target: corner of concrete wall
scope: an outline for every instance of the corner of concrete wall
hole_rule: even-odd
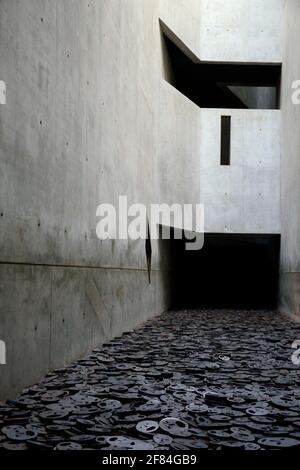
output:
[[[300,243],[300,187],[299,183],[300,165],[299,153],[300,145],[300,136],[299,132],[300,122],[300,105],[292,101],[293,90],[293,82],[300,79],[300,61],[297,49],[300,39],[300,2],[296,0],[289,0],[285,2],[284,17],[284,36],[282,82],[282,139],[281,172],[281,214],[282,236],[281,261],[280,290],[280,310],[295,320],[300,320],[300,253],[299,249]]]

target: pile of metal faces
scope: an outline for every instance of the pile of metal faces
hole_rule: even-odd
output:
[[[195,310],[168,313],[94,351],[87,357],[62,370],[56,370],[37,385],[27,390],[16,400],[0,405],[0,449],[16,450],[37,449],[76,450],[84,449],[107,450],[154,450],[239,449],[250,450],[300,448],[300,367],[291,361],[293,341],[300,338],[300,326],[274,312],[262,311],[225,311]]]

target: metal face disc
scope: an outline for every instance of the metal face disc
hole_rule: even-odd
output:
[[[261,449],[261,447],[257,444],[253,443],[249,442],[251,443],[245,443],[244,448],[247,451],[257,451]]]
[[[187,405],[186,410],[190,412],[192,414],[202,414],[207,413],[209,409],[207,405],[203,404],[200,405],[192,403],[192,404]]]
[[[286,398],[280,397],[276,397],[271,399],[271,403],[276,406],[280,408],[288,408],[299,407],[300,402],[294,399],[295,398],[291,398],[285,397]]]
[[[243,443],[234,441],[220,441],[221,448],[226,449],[243,449],[244,447]]]
[[[14,441],[27,441],[36,438],[38,434],[36,431],[30,430],[22,426],[14,425],[10,426],[9,426],[2,428],[2,433],[8,437],[6,438],[8,438]]]
[[[62,451],[77,451],[82,449],[82,447],[79,443],[73,442],[61,442],[63,443],[59,443],[55,448],[55,450]]]
[[[44,421],[52,421],[65,418],[70,414],[66,411],[64,412],[58,411],[45,411],[39,414],[40,418],[40,419]]]
[[[77,394],[72,397],[72,401],[74,402],[74,405],[80,405],[87,406],[91,405],[96,404],[99,402],[99,398],[95,397],[96,396],[91,396],[83,394]]]
[[[231,437],[230,433],[229,433],[225,431],[219,430],[210,430],[209,432],[208,430],[208,435],[214,438],[221,439],[226,440],[224,439],[229,439]]]
[[[244,442],[251,442],[255,441],[255,437],[253,435],[249,434],[234,432],[231,434],[232,438],[233,438],[239,441]]]
[[[209,447],[208,446],[205,442],[198,439],[191,439],[177,438],[173,441],[172,445],[174,445],[178,448],[191,450],[196,449],[206,449]]]
[[[154,402],[149,402],[145,404],[138,407],[137,410],[137,411],[143,413],[141,412],[150,413],[160,411],[162,405],[161,402],[153,401]]]
[[[251,416],[265,416],[269,414],[269,411],[267,409],[255,407],[251,407],[246,410],[246,413]]]
[[[251,420],[257,423],[267,424],[272,425],[275,423],[276,423],[276,419],[273,418],[268,416],[253,416],[252,415]]]
[[[115,436],[106,438],[107,445],[111,446],[107,449],[112,450],[150,450],[154,449],[154,447],[151,443],[136,439],[132,439],[125,437],[120,437]]]
[[[269,448],[287,448],[296,447],[300,446],[300,440],[292,439],[294,438],[280,437],[274,437],[272,438],[264,438],[259,440],[258,442],[261,446]]]
[[[189,427],[186,423],[176,418],[165,418],[160,421],[159,426],[162,430],[174,436],[182,436],[187,435]]]
[[[173,438],[172,437],[164,434],[155,434],[153,437],[154,442],[159,445],[164,446],[166,445],[167,446],[171,444],[173,440]]]
[[[138,423],[136,426],[137,431],[142,433],[145,434],[153,434],[159,427],[159,423],[155,421],[147,420],[146,420]]]
[[[19,442],[20,443],[14,442],[16,443],[6,442],[2,444],[3,449],[11,451],[21,451],[28,450],[27,444]]]
[[[97,406],[101,412],[113,412],[123,407],[120,401],[114,400],[104,400],[100,402],[99,402]]]

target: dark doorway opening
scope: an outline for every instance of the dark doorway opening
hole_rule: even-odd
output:
[[[278,295],[279,266],[280,246],[280,235],[248,235],[226,234],[206,234],[204,248],[199,251],[185,251],[185,240],[170,240],[169,256],[172,260],[172,290],[173,306],[177,308],[230,308],[253,309],[277,309]]]

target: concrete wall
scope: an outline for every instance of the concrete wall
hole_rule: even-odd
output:
[[[281,273],[281,309],[300,321],[300,186],[299,182],[300,166],[299,150],[300,146],[300,105],[293,104],[292,99],[293,92],[292,85],[295,80],[300,80],[300,59],[297,49],[300,38],[300,2],[296,0],[287,0],[285,10],[284,44],[283,63],[282,90],[282,172],[281,180],[282,192],[281,204],[282,234]]]
[[[7,366],[0,366],[0,398],[12,397],[25,387],[40,379],[46,372],[82,356],[92,348],[168,308],[168,261],[159,244],[153,243],[153,263],[152,282],[149,286],[144,242],[100,242],[96,237],[96,207],[103,202],[117,203],[119,195],[127,195],[130,203],[168,202],[175,201],[198,202],[200,198],[199,186],[200,156],[199,109],[162,80],[168,67],[163,52],[159,19],[162,15],[170,25],[174,25],[196,51],[199,46],[198,0],[190,0],[191,11],[185,1],[173,0],[0,0],[0,79],[7,83],[7,104],[0,109],[0,339],[7,343]]]
[[[184,48],[192,52],[195,60],[201,59],[201,39],[202,17],[202,0],[161,0],[159,13],[161,21],[167,26],[174,38],[178,37]]]
[[[282,59],[282,14],[285,0],[201,0],[201,47],[200,56],[202,61],[239,62],[254,62],[281,63]]]
[[[170,31],[169,35],[176,44],[183,48],[185,53],[190,55],[191,59],[195,61],[245,63],[282,63],[282,22],[285,0],[173,0],[173,2],[161,2],[160,18]],[[186,23],[190,23],[190,28],[186,28]]]
[[[201,149],[200,172],[200,198],[205,207],[205,231],[215,233],[263,233],[267,234],[280,233],[280,140],[281,118],[280,111],[272,110],[245,110],[201,109]],[[231,115],[231,166],[220,166],[221,135],[221,115]]]

